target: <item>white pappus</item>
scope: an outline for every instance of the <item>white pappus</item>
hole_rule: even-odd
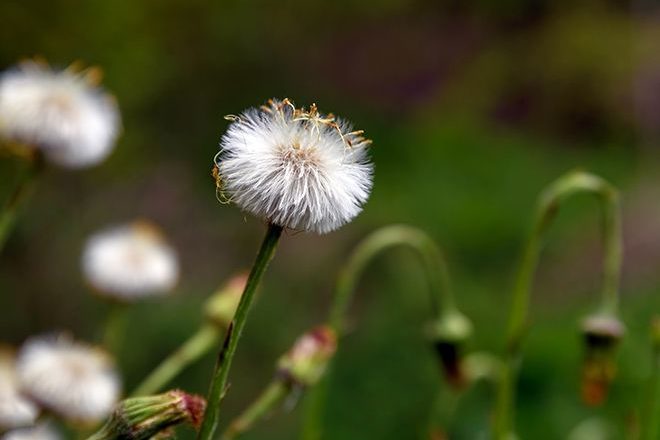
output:
[[[158,227],[147,221],[141,220],[132,223],[108,228],[94,234],[87,241],[82,258],[82,267],[85,278],[94,290],[102,295],[123,301],[131,301],[148,296],[160,295],[169,292],[177,283],[179,271],[179,266],[176,252],[168,243]]]
[[[18,376],[23,391],[42,406],[70,421],[85,424],[96,422],[106,417],[112,410],[120,395],[120,380],[112,360],[107,353],[99,348],[76,342],[64,335],[32,338],[25,342],[18,354],[17,365]]]
[[[371,142],[362,136],[362,130],[353,130],[349,123],[330,114],[320,114],[314,104],[309,109],[295,108],[291,100],[269,100],[267,105],[247,110],[240,115],[226,117],[232,121],[221,140],[220,151],[216,157],[216,183],[221,194],[244,210],[271,223],[290,229],[326,233],[337,229],[359,214],[371,191],[373,174],[373,168],[368,155],[368,147]]]
[[[0,348],[0,431],[10,429],[32,425],[36,421],[40,409],[21,392],[16,370],[16,361],[14,353],[9,348]]]
[[[0,136],[4,141],[22,144],[41,151],[49,161],[66,168],[81,168],[98,164],[111,153],[120,130],[120,118],[115,99],[99,87],[100,70],[92,68],[78,72],[75,66],[61,71],[54,70],[42,62],[26,61],[0,75]]]

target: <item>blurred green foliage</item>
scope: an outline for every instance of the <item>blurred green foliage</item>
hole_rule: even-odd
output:
[[[175,297],[139,304],[129,310],[126,341],[118,355],[128,390],[200,325],[204,298],[229,276],[251,264],[262,228],[260,222],[216,201],[209,166],[226,123],[221,117],[275,97],[289,97],[301,105],[317,102],[322,110],[348,117],[374,141],[375,188],[366,209],[355,222],[330,236],[288,234],[263,285],[239,352],[223,414],[227,423],[270,380],[277,357],[304,331],[324,318],[337,271],[358,239],[378,226],[400,222],[418,225],[438,240],[448,255],[459,303],[476,324],[473,349],[502,351],[511,280],[537,192],[560,173],[578,167],[601,174],[624,191],[625,260],[622,310],[629,332],[621,348],[619,376],[604,408],[586,408],[578,398],[581,351],[576,322],[595,305],[600,253],[595,203],[585,197],[569,202],[550,236],[536,285],[532,331],[527,341],[518,392],[518,424],[521,439],[561,439],[585,418],[599,416],[622,429],[634,422],[650,366],[649,321],[660,308],[658,264],[660,260],[660,161],[656,150],[660,124],[660,28],[651,2],[521,0],[460,2],[401,0],[347,2],[151,0],[137,1],[4,0],[0,5],[0,66],[7,68],[23,57],[39,55],[58,67],[79,59],[103,67],[106,87],[116,95],[123,115],[124,132],[116,151],[104,165],[82,172],[49,171],[0,259],[0,333],[5,341],[17,344],[32,334],[64,329],[85,340],[98,340],[107,307],[87,292],[79,272],[80,251],[87,235],[105,225],[146,216],[162,226],[180,251],[183,267],[181,284]],[[429,316],[421,270],[405,251],[395,251],[376,262],[362,283],[352,315],[354,330],[341,344],[329,399],[326,438],[347,440],[424,438],[436,393],[446,388],[422,329]],[[482,385],[460,400],[450,424],[453,439],[484,438],[494,393]],[[291,439],[297,432],[302,411],[299,405],[258,426],[246,439]],[[211,354],[172,384],[204,395],[215,357]],[[3,195],[9,191],[17,164],[3,157],[0,168]]]

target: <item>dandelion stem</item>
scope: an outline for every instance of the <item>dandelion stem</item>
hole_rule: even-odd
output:
[[[17,217],[34,191],[39,176],[43,168],[43,161],[40,155],[35,154],[25,159],[25,167],[21,172],[17,184],[0,212],[0,250],[1,252],[15,224]]]
[[[291,390],[291,385],[284,380],[275,379],[268,385],[254,402],[238,417],[232,422],[227,430],[222,436],[222,440],[232,440],[237,438],[252,427],[258,421],[269,414],[278,404],[284,400]]]
[[[227,331],[223,345],[219,353],[207,400],[208,405],[198,438],[198,440],[213,440],[218,423],[220,405],[226,389],[228,376],[232,361],[252,303],[256,289],[269,263],[273,256],[282,232],[282,227],[269,223],[267,231],[251,271],[233,319]]]
[[[220,338],[221,332],[217,326],[212,324],[206,324],[199,328],[197,332],[194,334],[169,356],[161,362],[159,366],[148,375],[137,388],[133,391],[132,396],[149,395],[158,392],[164,387],[186,367],[197,360],[211,349],[217,343]]]
[[[511,311],[509,317],[505,358],[498,390],[495,418],[495,439],[500,440],[510,438],[514,433],[514,391],[520,359],[522,342],[527,332],[531,289],[543,245],[542,241],[558,210],[560,203],[576,193],[591,193],[597,196],[602,207],[603,219],[603,240],[604,244],[603,275],[601,299],[601,312],[616,315],[618,307],[618,294],[622,254],[620,212],[618,192],[614,187],[600,177],[584,172],[576,171],[567,173],[548,186],[539,197],[532,229],[521,258],[513,289]]]
[[[430,237],[419,229],[404,225],[392,225],[374,232],[358,245],[341,271],[335,288],[333,302],[329,318],[329,325],[341,336],[349,305],[361,276],[368,265],[378,255],[392,247],[403,246],[412,248],[421,258],[426,272],[430,290],[433,312],[436,317],[447,316],[457,312],[451,288],[449,273],[445,259],[440,249]],[[318,440],[321,436],[323,415],[332,365],[331,361],[325,376],[310,392],[307,400],[306,413],[302,433],[302,440]]]

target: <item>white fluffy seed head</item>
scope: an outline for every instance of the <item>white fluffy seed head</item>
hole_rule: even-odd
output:
[[[120,117],[114,98],[97,86],[99,77],[97,68],[76,73],[73,68],[61,71],[56,71],[41,63],[29,61],[5,72],[0,77],[0,136],[6,140],[32,146],[42,151],[48,160],[58,165],[69,168],[80,168],[95,165],[107,157],[113,148],[120,129]]]
[[[61,436],[59,434],[53,427],[53,426],[46,422],[42,422],[34,426],[12,430],[0,436],[0,440],[60,440]]]
[[[100,294],[122,301],[130,301],[149,296],[161,295],[172,290],[178,280],[179,268],[177,255],[173,248],[168,244],[163,235],[157,227],[145,221],[138,221],[127,225],[108,228],[91,236],[87,242],[82,257],[82,269],[87,282]]]
[[[220,151],[216,157],[216,180],[220,193],[246,211],[269,222],[291,229],[327,233],[340,227],[358,215],[368,198],[372,185],[373,168],[368,156],[369,141],[362,136],[362,131],[353,131],[349,123],[333,116],[319,113],[314,104],[309,110],[296,108],[287,98],[281,101],[273,100],[258,109],[250,109],[238,116],[227,117],[232,121],[221,141]]]
[[[4,348],[0,348],[0,431],[10,429],[32,425],[39,414],[39,410],[37,406],[25,396],[21,393],[18,378],[16,372],[15,357],[12,351]]]
[[[120,380],[110,356],[100,349],[73,341],[64,335],[35,338],[26,341],[19,353],[17,363],[17,372],[23,391],[40,404],[55,413],[70,421],[84,424],[97,422],[109,415],[120,396]]]

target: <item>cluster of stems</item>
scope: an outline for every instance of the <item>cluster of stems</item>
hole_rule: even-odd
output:
[[[370,263],[378,256],[388,249],[396,247],[406,247],[411,249],[420,257],[428,281],[431,307],[433,316],[432,327],[447,330],[433,336],[461,345],[471,334],[471,324],[458,309],[454,301],[447,264],[442,252],[433,240],[419,229],[403,225],[392,225],[381,229],[373,233],[358,244],[339,275],[328,320],[329,325],[341,336],[345,329],[345,324],[350,304],[362,275]],[[329,377],[328,373],[309,394],[302,435],[303,440],[319,440],[322,436],[323,415],[325,410],[325,403],[329,385]]]
[[[538,201],[533,226],[521,260],[513,292],[512,308],[508,326],[506,351],[502,363],[489,356],[488,377],[499,377],[494,429],[495,438],[502,440],[514,437],[514,401],[516,377],[521,356],[522,343],[527,330],[531,290],[543,243],[544,236],[563,201],[576,193],[591,193],[597,196],[602,208],[604,246],[603,285],[597,317],[616,317],[618,313],[618,290],[621,261],[621,231],[618,192],[600,177],[581,172],[572,172],[555,181],[541,195]],[[469,337],[471,330],[470,322],[457,310],[452,293],[446,262],[439,248],[424,232],[408,226],[396,225],[383,228],[373,233],[358,245],[339,275],[327,324],[339,336],[343,335],[347,315],[352,298],[362,275],[369,263],[386,250],[395,247],[409,247],[417,253],[425,269],[429,286],[434,334],[439,347],[455,349]],[[211,440],[216,434],[220,404],[225,394],[229,371],[241,333],[245,325],[256,288],[275,250],[283,228],[270,224],[233,318],[229,325],[219,353],[208,396],[208,406],[198,438],[202,440]],[[134,394],[148,394],[163,386],[189,362],[206,352],[219,340],[220,332],[217,326],[205,325],[170,358],[163,362],[136,390]],[[236,438],[284,401],[296,384],[277,376],[241,415],[233,421],[223,435],[226,440]],[[328,391],[329,381],[327,373],[310,392],[302,438],[306,440],[317,440],[321,437],[325,397]],[[481,366],[472,366],[476,372]],[[451,350],[451,360],[456,356]]]
[[[443,254],[431,238],[417,228],[401,225],[396,225],[383,228],[373,233],[358,245],[341,271],[335,290],[327,324],[332,333],[342,336],[345,326],[345,322],[352,298],[363,273],[371,261],[388,249],[395,247],[409,247],[419,256],[427,276],[433,314],[432,327],[435,331],[434,337],[451,343],[462,344],[471,334],[471,323],[457,310],[452,294],[447,266]],[[232,422],[221,438],[226,440],[236,438],[280,405],[294,389],[301,390],[308,387],[312,388],[303,429],[303,439],[320,439],[324,408],[328,384],[328,374],[319,374],[315,380],[303,383],[300,379],[291,380],[291,374],[282,374],[281,368],[279,373],[261,393],[253,403]],[[245,323],[256,285],[272,255],[281,230],[271,225],[266,235],[233,320],[219,354],[208,399],[209,405],[198,439],[211,439],[216,431],[218,410],[224,394],[229,369],[240,333]],[[322,369],[331,368],[331,359],[326,359]]]
[[[603,276],[600,306],[594,316],[598,318],[617,318],[621,260],[621,225],[619,199],[617,190],[600,177],[582,172],[571,172],[552,183],[539,197],[531,231],[524,249],[513,288],[511,312],[509,317],[504,358],[496,367],[499,373],[494,429],[494,439],[505,440],[515,437],[514,415],[516,379],[522,355],[522,344],[528,329],[531,291],[545,236],[562,202],[576,193],[590,193],[596,196],[602,209],[604,254],[603,263]],[[459,373],[462,366],[453,362],[472,331],[471,324],[457,308],[452,294],[447,264],[441,251],[432,239],[418,229],[400,224],[383,228],[370,235],[357,246],[339,275],[326,325],[341,338],[350,304],[362,275],[370,263],[386,250],[396,247],[409,247],[418,255],[425,270],[430,295],[433,335],[450,381],[462,382]],[[212,440],[216,437],[221,403],[227,388],[228,375],[259,283],[275,251],[283,230],[281,226],[268,224],[267,231],[230,322],[225,327],[209,320],[176,351],[159,365],[133,392],[132,396],[149,395],[157,392],[188,365],[218,345],[224,331],[225,336],[219,351],[207,398],[207,405],[197,440]],[[234,439],[279,405],[300,383],[277,376],[255,400],[229,427],[223,435],[224,440]],[[42,159],[36,154],[25,161],[25,168],[17,185],[0,213],[0,251],[4,244],[19,212],[31,193],[42,166]],[[309,397],[302,438],[306,440],[321,439],[325,397],[328,391],[329,381],[327,373],[308,385],[315,385]],[[649,402],[645,415],[644,439],[654,439],[658,432],[657,411],[660,391],[658,385],[659,353],[656,328],[653,371]],[[95,438],[108,438],[102,430]],[[329,357],[323,369],[332,367]],[[108,333],[108,340],[112,344],[113,333]]]

